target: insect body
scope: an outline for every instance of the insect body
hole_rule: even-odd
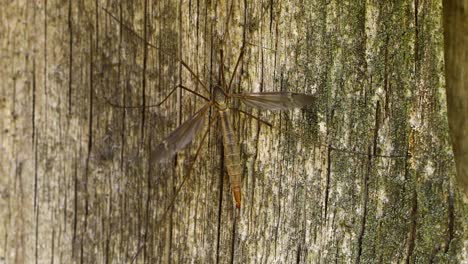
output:
[[[230,177],[230,181],[231,187],[233,193],[237,208],[240,208],[241,200],[241,170],[240,156],[239,149],[234,131],[232,124],[230,120],[230,111],[224,102],[222,102],[217,104],[218,112],[221,121],[223,137],[224,153],[226,165],[227,172]]]
[[[230,177],[230,181],[231,187],[236,203],[236,207],[240,209],[241,199],[241,169],[239,149],[236,140],[232,124],[230,121],[229,114],[230,111],[227,109],[219,110],[223,133],[224,152],[226,165],[226,168]]]
[[[240,101],[249,107],[265,110],[286,110],[294,108],[299,108],[314,103],[315,96],[311,95],[297,93],[285,92],[252,93],[230,94],[231,85],[244,52],[244,47],[242,47],[237,61],[231,77],[228,84],[224,78],[223,53],[220,49],[221,60],[220,71],[220,85],[215,86],[213,94],[210,92],[206,85],[202,82],[191,68],[181,59],[177,59],[181,64],[211,96],[210,99],[182,85],[177,85],[159,105],[163,102],[174,92],[176,88],[181,88],[198,96],[208,102],[194,115],[177,128],[154,149],[151,154],[151,158],[153,162],[161,162],[170,158],[190,143],[201,130],[204,126],[206,117],[210,107],[215,107],[217,115],[215,119],[210,121],[210,125],[219,118],[221,122],[223,137],[225,161],[227,171],[230,177],[231,189],[238,209],[241,205],[241,165],[238,145],[232,124],[230,120],[230,113],[231,109],[227,105],[227,101],[232,98]],[[160,49],[148,42],[136,33],[129,26],[123,26],[147,45],[156,49]],[[118,22],[121,23],[112,13],[105,9],[103,10]],[[254,118],[257,118],[238,109],[234,109]],[[201,143],[202,144],[206,136],[206,132]],[[198,154],[198,148],[195,160]]]
[[[153,152],[153,161],[159,162],[169,158],[190,143],[203,127],[205,122],[207,112],[210,107],[216,108],[217,116],[212,122],[219,118],[221,125],[223,137],[225,164],[230,179],[231,189],[238,209],[241,205],[241,174],[242,170],[241,165],[239,149],[233,127],[230,118],[231,108],[228,107],[227,101],[232,98],[239,100],[249,107],[265,110],[286,110],[294,108],[299,108],[313,103],[315,97],[313,95],[285,92],[252,93],[230,94],[230,86],[243,52],[241,52],[229,84],[225,83],[221,65],[221,85],[215,86],[210,100],[193,116],[175,130],[161,143],[156,148]],[[195,76],[202,86],[206,87],[186,64],[182,63],[186,69],[187,68],[191,74]],[[206,97],[201,97],[206,100]]]

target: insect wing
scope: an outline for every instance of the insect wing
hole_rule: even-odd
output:
[[[204,125],[206,110],[209,108],[204,108],[180,126],[175,130],[154,149],[152,153],[152,158],[153,162],[161,162],[170,158],[175,155],[178,151],[182,149],[191,142],[201,129]]]
[[[253,93],[233,94],[231,97],[238,98],[246,105],[250,107],[265,110],[285,110],[295,108],[300,108],[313,103],[316,96],[311,95],[288,92],[269,92],[267,93]]]

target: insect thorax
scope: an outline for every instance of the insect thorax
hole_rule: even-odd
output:
[[[226,109],[227,107],[227,99],[222,89],[218,86],[216,86],[213,94],[213,98],[216,103],[220,109]]]

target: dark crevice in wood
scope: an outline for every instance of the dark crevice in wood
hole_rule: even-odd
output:
[[[450,245],[455,236],[454,231],[455,233],[455,200],[453,186],[450,182],[448,185],[448,202],[447,200],[448,206],[448,235],[444,251],[446,255],[450,249]]]
[[[150,219],[151,203],[152,195],[151,197],[152,187],[152,166],[151,159],[148,159],[147,170],[147,194],[145,216],[145,227],[143,241],[143,262],[148,263],[149,256],[148,255],[148,247],[150,247],[149,242],[148,236],[151,236],[150,229]],[[145,50],[143,68],[143,95],[146,96],[146,76],[148,56],[148,47],[149,46],[145,45]],[[144,37],[147,41],[148,33],[148,0],[145,0],[144,5]],[[148,140],[148,153],[151,153],[151,149],[152,141],[150,137]],[[142,118],[142,132],[144,129],[144,118]],[[142,135],[142,140],[144,140],[143,133]],[[145,103],[145,97],[142,103]],[[143,113],[147,110],[143,109]]]
[[[74,180],[74,207],[73,211],[74,211],[73,224],[73,228],[72,247],[72,259],[74,259],[75,255],[75,251],[77,238],[77,234],[78,216],[78,156],[80,155],[75,155],[74,162],[73,174]],[[66,217],[66,216],[67,215],[63,216]]]
[[[297,247],[296,258],[296,264],[299,264],[301,259],[301,244],[299,243]]]
[[[233,230],[231,244],[231,259],[230,263],[233,264],[235,261],[235,251],[236,233],[237,233],[236,230],[238,216],[240,216],[240,207],[239,209],[235,208],[234,211],[233,215],[234,215],[232,230]]]
[[[39,164],[38,157],[38,137],[37,135],[35,139],[34,150],[34,176],[35,180],[34,184],[35,188],[34,197],[35,204],[34,202],[35,222],[35,263],[37,264],[38,262],[38,252],[39,230],[39,223],[40,207],[39,203],[38,184],[38,162]]]
[[[67,234],[67,220],[68,204],[69,192],[71,187],[69,178],[67,176],[69,175],[66,173],[66,169],[65,165],[67,165],[64,163],[63,171],[63,175],[62,173],[64,183],[63,183],[65,187],[64,191],[63,204],[63,233]],[[58,244],[61,245],[60,242],[60,237],[61,233],[59,233],[59,240]],[[73,163],[73,159],[70,159],[72,163]]]
[[[275,28],[274,39],[275,39],[274,46],[274,53],[273,72],[273,80],[276,80],[277,74],[278,60],[278,55],[280,55],[278,51],[279,35],[279,21],[275,24]],[[274,88],[276,88],[276,86],[277,82],[275,81],[273,84]]]
[[[372,169],[374,164],[373,158],[376,154],[378,145],[378,138],[380,123],[380,101],[377,101],[376,108],[375,116],[374,131],[372,149],[370,145],[368,151],[368,156],[366,173],[364,178],[363,187],[363,213],[361,223],[360,231],[358,239],[358,250],[356,259],[356,263],[360,263],[362,254],[364,237],[365,236],[367,219],[368,210],[369,194],[369,183],[370,177],[372,173]]]
[[[254,221],[253,217],[254,207],[256,181],[255,172],[255,164],[257,160],[258,156],[259,142],[261,141],[257,140],[257,142],[254,156],[252,162],[253,166],[252,167],[253,172],[252,175],[252,188],[250,200],[250,215],[249,213],[250,222],[253,223]],[[256,137],[258,140],[258,138],[260,134],[260,121],[257,121],[257,125],[258,125]]]
[[[328,203],[330,190],[331,172],[331,152],[332,148],[330,142],[327,146],[327,157],[326,164],[327,162],[326,181],[325,191],[324,204],[324,216],[323,214],[322,219],[323,221],[325,227],[327,222],[328,207]],[[327,119],[327,126],[326,137],[327,141],[330,141],[331,129],[335,113],[335,109],[333,107]]]
[[[119,35],[119,42],[118,63],[117,76],[119,86],[121,83],[122,73],[121,68],[122,70],[122,54],[121,49],[122,51],[123,37],[123,27],[122,23],[123,19],[122,2],[120,2],[119,9],[120,22]],[[126,138],[125,134],[126,128],[126,121],[127,123],[126,116],[126,109],[122,109],[121,116],[122,121],[121,126],[121,140],[120,163],[120,169],[121,175],[123,175],[124,169],[124,164],[125,148]],[[126,97],[127,89],[129,89],[129,84],[130,80],[128,77],[125,84],[121,90],[122,105],[126,105]]]
[[[94,117],[93,108],[93,93],[94,85],[93,72],[94,68],[93,66],[94,60],[93,55],[93,34],[91,31],[90,36],[90,57],[89,72],[90,76],[89,90],[89,105],[88,128],[88,136],[87,153],[85,165],[84,182],[84,194],[85,198],[84,205],[84,220],[81,241],[80,259],[80,263],[84,263],[84,247],[87,230],[89,210],[89,201],[88,184],[90,161],[93,143],[93,115]]]
[[[113,228],[113,220],[112,222],[113,216],[113,183],[112,185],[113,174],[109,173],[108,177],[107,175],[108,181],[109,195],[108,202],[107,227],[107,231],[105,247],[105,260],[106,264],[108,264],[112,262],[111,248],[111,244],[113,233],[114,235]]]
[[[278,194],[277,195],[278,215],[276,216],[277,222],[276,220],[275,228],[274,233],[275,231],[274,240],[274,247],[275,257],[277,253],[278,238],[280,221],[281,205],[281,195],[282,181],[282,177],[280,177],[279,182]],[[284,73],[282,70],[280,76],[280,88],[281,92],[283,90],[284,80]],[[281,114],[280,115],[279,119],[280,135],[280,139],[282,138],[282,126],[283,118]],[[279,173],[281,176],[282,170],[282,166],[279,166]],[[280,140],[280,147],[282,145]]]
[[[35,63],[35,59],[33,59],[32,81],[32,115],[31,119],[32,123],[32,145],[34,148],[35,144],[35,135],[36,129],[35,125],[36,105],[36,78]],[[35,208],[36,199],[34,199],[34,206]]]
[[[62,230],[62,225],[59,225],[59,228],[57,242],[59,252],[58,257],[58,263],[64,263],[63,259],[63,255],[64,253],[62,249],[61,251],[62,239],[62,233],[65,234],[66,234],[66,224]],[[68,188],[70,187],[68,186],[67,186]],[[68,239],[67,241],[69,241]]]
[[[272,33],[272,29],[274,18],[274,2],[275,1],[271,0],[270,1],[269,5],[270,9],[269,11],[270,15],[269,28],[270,34]]]
[[[148,263],[148,257],[147,253],[148,243],[148,236],[151,235],[150,232],[150,212],[151,206],[152,178],[152,166],[151,159],[148,159],[148,163],[147,184],[147,197],[146,201],[145,220],[145,228],[143,242],[143,255],[144,263]],[[151,153],[151,136],[148,141],[148,153]]]
[[[327,150],[327,165],[326,184],[325,189],[324,208],[324,214],[323,218],[325,225],[327,222],[328,202],[329,198],[330,189],[331,173],[331,151],[332,149],[330,144],[329,143]]]
[[[47,38],[48,40],[47,21],[48,23],[47,16],[47,0],[44,0],[44,45],[43,49],[44,55],[44,68],[43,70],[44,82],[45,106],[44,122],[47,124],[48,122],[48,118],[49,98],[48,91],[49,89],[47,81],[48,71],[47,72],[48,59],[47,54],[48,56],[47,47],[48,49],[47,42],[48,44]],[[46,183],[48,184],[49,182],[47,179]],[[47,154],[47,147],[46,149],[45,148]],[[47,177],[47,174],[44,175]],[[34,13],[35,15],[35,10]]]
[[[136,234],[136,252],[133,257],[131,262],[138,261],[138,257],[142,248],[142,238],[145,234],[142,234],[144,226],[143,206],[144,201],[143,196],[144,188],[143,184],[144,178],[139,175],[138,174],[138,179],[136,184],[137,186],[136,190],[137,190],[136,206],[137,214],[137,218],[135,230]]]
[[[388,50],[389,40],[389,36],[387,35],[385,40],[384,63],[384,78],[383,82],[385,94],[385,102],[384,109],[385,116],[389,116],[389,103],[391,95],[389,88],[389,78],[388,74],[389,70],[388,59]]]
[[[54,260],[55,254],[54,250],[55,248],[55,225],[53,229],[52,228],[51,241],[51,253],[50,258],[51,256],[51,262],[49,263],[54,264]]]
[[[182,16],[182,0],[179,0],[178,21],[178,55],[179,61],[180,61],[178,70],[179,84],[183,84],[183,80],[182,78],[183,76],[182,71],[185,64],[186,69],[192,72],[190,68],[182,61],[183,53],[183,28],[182,21],[183,23]],[[182,97],[183,93],[179,90],[178,89],[177,98],[177,111],[178,115],[177,120],[177,127],[178,125],[179,127],[182,122],[182,114],[183,110],[182,103]],[[148,42],[145,36],[144,41],[144,43],[148,43]],[[146,47],[148,45],[145,45],[145,49]],[[146,24],[145,27],[146,29]]]
[[[414,0],[414,30],[415,28],[414,37],[414,50],[415,62],[417,70],[419,69],[419,25],[418,21],[419,5],[419,0]]]
[[[368,190],[369,178],[371,171],[372,156],[371,153],[371,147],[369,146],[368,152],[369,152],[367,164],[367,169],[366,173],[364,177],[363,188],[363,214],[362,216],[360,230],[357,243],[358,243],[358,247],[356,259],[356,263],[358,264],[361,262],[361,258],[363,249],[363,242],[365,234],[365,230],[367,219],[368,206],[367,208],[368,200]]]
[[[414,262],[413,256],[416,243],[417,226],[418,216],[418,204],[417,181],[417,173],[413,180],[414,180],[412,193],[410,219],[411,220],[410,231],[408,239],[408,246],[407,251],[404,262],[408,264]],[[420,77],[420,64],[419,57],[420,59],[419,48],[420,43],[419,38],[419,23],[418,19],[419,7],[419,0],[414,0],[413,5],[414,3],[414,46],[415,76],[415,89],[418,89],[418,81]],[[407,160],[406,165],[406,172],[410,173],[409,172],[410,168],[409,167],[413,160]],[[414,144],[414,133],[412,132],[410,136],[410,142]],[[411,155],[414,155],[413,148],[414,150],[414,146],[409,146],[409,150],[411,151]]]
[[[417,228],[418,214],[418,195],[416,189],[413,191],[412,204],[412,208],[410,217],[411,221],[411,229],[409,237],[408,245],[408,249],[405,262],[406,263],[408,264],[413,262],[413,255],[415,247],[416,241]]]
[[[220,161],[219,190],[218,212],[217,230],[216,247],[216,263],[220,263],[220,245],[222,224],[222,208],[223,202],[224,172],[225,174],[224,165],[224,148],[221,144],[220,151]]]
[[[144,139],[145,116],[146,112],[146,86],[147,78],[146,74],[147,72],[148,50],[148,45],[144,45],[143,50],[144,51],[143,58],[143,63],[142,84],[142,93],[141,98],[142,96],[141,129],[141,142],[143,145]],[[143,29],[144,33],[143,36],[144,43],[148,43],[147,36],[148,38],[148,31],[147,33],[148,27],[147,22],[148,12],[148,0],[144,0],[144,8],[143,13],[144,11],[144,16],[143,23],[144,21]]]
[[[100,39],[99,32],[99,6],[98,1],[100,0],[95,0],[95,34],[96,36],[95,41],[96,39],[95,48],[96,48],[95,53],[98,54],[99,54],[99,43]],[[98,55],[97,58],[98,59],[99,59]],[[92,43],[92,40],[91,41]]]
[[[248,1],[246,0],[243,1],[244,6],[243,15],[243,24],[244,24],[242,32],[242,43],[243,47],[245,47],[246,39],[246,33],[247,35],[246,29],[248,14],[247,12],[248,8]],[[244,64],[242,62],[241,69],[240,73],[241,72],[240,76],[242,76],[243,70],[243,66]]]
[[[371,158],[375,157],[377,153],[378,147],[378,136],[380,125],[380,101],[377,101],[376,108],[375,121],[374,128],[373,145],[372,154]]]
[[[37,168],[38,168],[37,146],[37,142],[35,134],[36,129],[35,124],[35,110],[36,88],[36,83],[35,62],[35,58],[33,61],[32,87],[33,89],[32,96],[32,144],[34,152],[34,167],[35,165],[34,174],[34,202],[33,207],[35,211],[36,211],[38,191],[38,172]]]
[[[121,220],[122,220],[121,225],[121,252],[123,253],[124,259],[128,259],[129,253],[129,243],[125,243],[125,242],[128,238],[129,237],[125,235],[129,233],[128,232],[124,227],[125,227],[126,220],[129,219],[126,217],[122,217]],[[126,216],[128,212],[128,198],[127,192],[124,192],[123,197],[123,210],[122,215]]]
[[[72,113],[72,85],[73,77],[72,73],[73,69],[73,30],[72,9],[72,0],[69,0],[68,13],[68,20],[69,40],[69,62],[68,83],[68,113],[70,117]]]

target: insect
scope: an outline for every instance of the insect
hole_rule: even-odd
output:
[[[230,113],[233,109],[228,106],[231,99],[236,99],[249,107],[265,110],[286,110],[296,108],[300,108],[313,103],[315,97],[312,95],[288,92],[236,93],[231,93],[231,86],[239,64],[243,55],[243,50],[242,48],[229,82],[226,84],[222,62],[223,53],[221,49],[220,83],[214,86],[214,90],[211,94],[210,99],[203,97],[207,102],[199,111],[177,128],[154,149],[153,154],[153,161],[160,162],[170,158],[190,143],[201,130],[203,128],[207,118],[207,114],[210,107],[215,107],[216,117],[209,123],[220,120],[221,124],[223,139],[225,166],[229,176],[231,189],[237,208],[241,208],[241,172],[242,172],[239,149],[235,132],[230,117]],[[206,90],[206,86],[193,72],[184,62],[184,65],[189,71]]]
[[[194,140],[205,125],[210,108],[214,108],[215,116],[210,121],[210,125],[219,120],[220,120],[223,139],[225,165],[230,181],[230,185],[237,208],[241,208],[241,177],[242,167],[236,135],[230,117],[231,110],[238,111],[260,121],[265,122],[241,110],[230,107],[230,101],[233,99],[237,100],[249,107],[264,110],[287,110],[295,108],[300,108],[313,103],[315,99],[314,95],[289,92],[271,92],[249,93],[231,93],[231,87],[236,73],[244,53],[244,45],[240,52],[232,74],[227,83],[224,74],[223,55],[223,51],[220,49],[220,60],[218,84],[212,86],[211,93],[208,87],[182,59],[177,59],[182,65],[195,79],[204,89],[209,94],[208,98],[182,85],[175,86],[172,90],[163,100],[159,105],[163,103],[177,88],[181,88],[198,96],[206,101],[205,105],[196,113],[167,136],[152,152],[150,156],[153,162],[163,162],[168,160]],[[126,29],[150,46],[159,50],[159,48],[147,42],[132,30],[124,25]],[[104,9],[114,20],[121,22],[115,17],[108,10]],[[199,148],[192,163],[193,164],[198,156]],[[206,132],[200,144],[201,147],[206,136]],[[182,183],[176,193],[181,189]]]

